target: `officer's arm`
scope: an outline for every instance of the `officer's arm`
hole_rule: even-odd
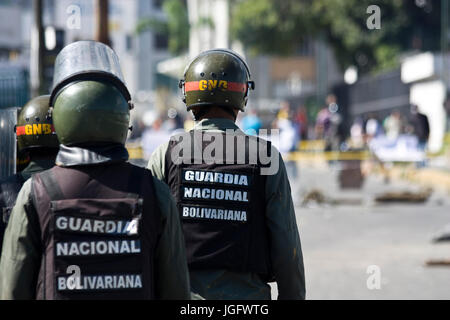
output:
[[[175,201],[171,195],[168,186],[154,178],[155,190],[159,208],[161,213],[163,226],[161,236],[157,244],[155,263],[155,287],[156,299],[167,299],[174,300],[179,299],[190,300],[190,290],[189,279],[185,249],[185,244]]]
[[[268,223],[270,242],[270,254],[272,267],[274,272],[278,288],[278,299],[305,299],[305,284],[303,260],[300,238],[296,222],[294,207],[291,196],[291,191],[283,160],[279,155],[279,168],[276,174],[267,176],[266,193],[266,214]],[[274,147],[271,152],[279,153]]]
[[[2,254],[0,262],[0,299],[34,299],[36,290],[37,278],[40,266],[41,257],[40,240],[40,231],[37,216],[31,202],[31,179],[29,179],[21,189],[14,207],[5,233]]]
[[[165,169],[165,158],[166,152],[168,148],[168,143],[165,143],[161,145],[152,153],[147,168],[152,171],[153,176],[162,181],[164,181]]]

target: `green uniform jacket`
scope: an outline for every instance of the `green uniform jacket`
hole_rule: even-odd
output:
[[[278,299],[305,299],[305,281],[302,251],[291,194],[290,186],[283,161],[277,150],[273,147],[272,151],[279,155],[279,168],[276,174],[267,176],[266,191],[266,218],[269,232],[270,244],[270,258],[278,289]],[[225,270],[190,271],[191,291],[207,299],[271,299],[271,290],[269,285],[263,281],[258,275],[249,273],[238,273]],[[147,167],[152,170],[154,176],[164,181],[165,167],[165,156],[169,143],[165,143],[154,151]],[[197,123],[194,129],[210,131],[225,131],[229,129],[239,129],[232,120],[214,118],[216,119],[205,119]]]
[[[5,233],[2,255],[0,261],[0,299],[35,299],[37,278],[41,261],[41,251],[40,228],[36,214],[31,214],[34,210],[29,209],[33,205],[31,199],[31,179],[24,184],[19,194]],[[160,299],[190,299],[189,282],[185,252],[184,240],[179,220],[176,205],[167,186],[153,177],[156,196],[161,213],[163,229],[162,235],[157,244],[155,258],[155,298]]]

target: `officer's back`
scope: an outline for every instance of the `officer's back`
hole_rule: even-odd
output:
[[[121,78],[116,59],[111,58],[114,54],[111,49],[99,43],[82,41],[68,46],[59,55],[62,66],[56,60],[55,83],[51,100],[55,130],[58,134],[60,145],[55,167],[35,175],[23,187],[13,210],[5,238],[5,248],[0,263],[0,287],[2,298],[11,299],[29,298],[48,299],[189,299],[189,285],[183,239],[176,213],[176,207],[167,187],[152,177],[150,171],[127,163],[128,153],[124,146],[127,135],[130,109],[129,94]],[[64,61],[83,61],[83,54],[88,54],[90,64],[100,59],[111,59],[97,64],[117,69],[104,71],[93,75],[88,72],[81,74],[79,68],[71,75],[64,66]],[[58,66],[67,74],[62,74]]]
[[[184,78],[180,83],[187,109],[192,111],[196,124],[191,132],[175,136],[167,143],[162,145],[153,153],[148,166],[157,177],[168,184],[177,202],[184,233],[192,291],[208,299],[271,299],[269,282],[277,281],[280,299],[304,299],[305,293],[302,253],[286,171],[278,151],[262,139],[245,135],[235,124],[238,112],[243,111],[247,101],[248,91],[254,87],[248,67],[238,55],[229,50],[215,49],[201,53],[186,68]],[[260,155],[265,155],[268,162],[264,161]]]

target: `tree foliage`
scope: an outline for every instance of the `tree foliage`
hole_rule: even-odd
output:
[[[282,1],[268,0],[249,0],[235,2],[232,9],[231,24],[231,31],[233,37],[240,40],[252,54],[264,53],[273,54],[289,54],[295,51],[297,47],[312,30],[314,25],[311,20],[311,16],[305,14],[308,9],[312,5],[312,1],[304,1],[286,0]]]
[[[350,65],[356,65],[361,73],[391,68],[397,65],[400,53],[407,50],[435,50],[439,48],[440,26],[440,0],[313,0],[242,0],[233,2],[231,25],[232,36],[242,42],[250,54],[277,54],[282,55],[295,54],[299,49],[303,41],[309,37],[324,36],[326,41],[330,44],[340,65],[344,68]],[[366,23],[371,14],[366,11],[369,5],[376,5],[380,8],[381,18],[381,29],[368,30]]]

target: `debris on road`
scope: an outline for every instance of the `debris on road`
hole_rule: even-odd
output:
[[[426,261],[426,265],[429,266],[450,266],[450,259],[434,259]]]
[[[446,225],[443,230],[438,233],[434,238],[433,236],[432,242],[436,243],[441,242],[450,241],[450,225]]]
[[[427,201],[431,195],[433,191],[431,188],[429,188],[416,192],[409,191],[391,192],[387,192],[382,194],[375,197],[375,201],[382,202],[404,202],[419,203]]]
[[[301,204],[302,206],[306,206],[312,203],[318,204],[337,205],[355,205],[355,206],[364,204],[361,198],[331,198],[327,196],[321,191],[317,189],[313,189],[305,195]]]
[[[302,203],[302,206],[304,206],[311,202],[314,202],[318,204],[323,204],[327,202],[325,195],[319,190],[315,189],[314,189],[310,191],[304,196]]]

